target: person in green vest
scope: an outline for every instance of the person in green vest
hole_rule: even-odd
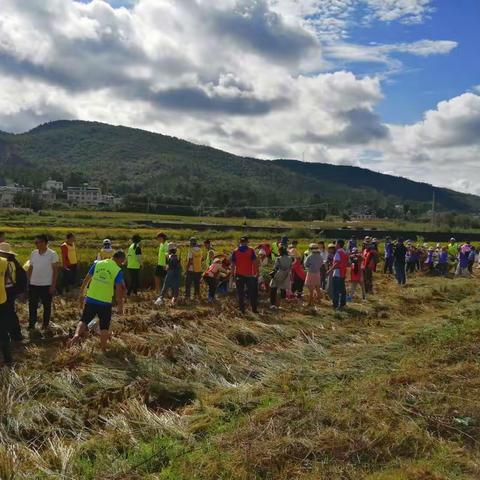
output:
[[[129,281],[128,285],[127,294],[129,297],[132,293],[137,296],[140,283],[140,271],[142,264],[142,252],[141,248],[140,243],[142,239],[139,235],[134,235],[132,238],[132,242],[128,249],[127,256],[127,268],[129,275]]]
[[[204,246],[206,250],[205,261],[205,269],[207,269],[211,266],[216,255],[215,251],[209,239],[208,239],[204,241]]]
[[[163,285],[167,270],[166,269],[168,252],[167,235],[162,232],[158,233],[156,238],[159,244],[158,257],[157,265],[155,271],[155,291],[159,294]]]
[[[102,350],[105,351],[108,342],[111,337],[110,328],[113,298],[115,297],[118,314],[123,315],[124,287],[124,278],[122,270],[126,257],[124,251],[116,251],[112,259],[96,261],[91,267],[82,285],[81,292],[81,303],[83,307],[83,311],[81,319],[78,325],[74,336],[70,342],[71,346],[81,341],[82,337],[87,333],[89,324],[98,316],[100,327],[100,345]]]

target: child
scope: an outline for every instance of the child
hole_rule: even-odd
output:
[[[360,286],[362,293],[362,299],[365,300],[366,299],[366,295],[362,269],[363,256],[359,253],[357,248],[354,247],[350,256],[351,270],[351,279],[350,277],[351,284],[351,296],[353,300],[357,286]]]
[[[300,299],[302,298],[305,281],[306,277],[306,273],[304,269],[300,258],[295,258],[294,262],[292,266],[292,293],[295,297]]]
[[[429,247],[428,249],[426,258],[424,263],[426,271],[429,273],[432,273],[434,269],[434,249],[433,247]]]
[[[229,273],[222,267],[222,258],[218,257],[215,257],[212,263],[204,273],[203,278],[205,282],[208,286],[208,301],[211,302],[215,301],[216,292],[218,284],[218,279],[222,273],[225,274]]]
[[[309,247],[309,254],[305,261],[305,267],[306,273],[305,284],[309,291],[309,300],[308,304],[311,308],[314,304],[315,293],[317,298],[317,302],[319,302],[321,297],[321,268],[324,264],[324,260],[321,254],[317,244],[313,243]]]
[[[161,293],[155,303],[157,305],[162,305],[165,294],[170,290],[172,293],[172,298],[171,303],[173,307],[176,303],[179,295],[181,274],[181,265],[178,257],[176,244],[172,243],[169,243],[168,248],[168,256],[166,268],[167,272],[165,278]]]
[[[448,262],[449,258],[448,253],[448,249],[445,245],[443,248],[442,246],[440,253],[439,252],[438,263],[437,268],[440,275],[445,277],[448,273]]]

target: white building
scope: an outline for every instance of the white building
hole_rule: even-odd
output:
[[[72,204],[77,205],[97,206],[102,203],[103,203],[104,197],[102,194],[101,189],[96,187],[89,187],[87,183],[80,187],[67,187],[67,201]]]
[[[59,192],[63,191],[64,187],[64,186],[63,182],[50,179],[42,183],[42,189],[46,191],[52,191]]]
[[[14,201],[16,194],[20,191],[17,187],[13,186],[3,186],[1,187],[0,188],[0,206],[3,207],[13,207],[14,205]]]

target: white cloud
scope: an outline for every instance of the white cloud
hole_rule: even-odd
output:
[[[374,111],[383,97],[380,78],[376,75],[357,76],[346,70],[326,72],[337,60],[378,62],[400,68],[396,52],[424,56],[449,53],[456,46],[456,42],[423,40],[411,43],[361,46],[347,43],[348,30],[358,19],[358,0],[224,0],[216,2],[197,0],[139,0],[130,8],[115,8],[101,0],[84,3],[62,0],[33,0],[27,4],[12,0],[0,0],[2,7],[0,22],[0,130],[23,131],[44,121],[62,118],[78,118],[132,126],[172,135],[246,155],[301,158],[304,152],[306,160],[371,165],[373,161],[376,169],[447,184],[458,158],[467,170],[456,178],[459,182],[472,177],[479,147],[478,138],[479,95],[466,94],[438,105],[437,109],[427,113],[423,121],[411,126],[384,125]],[[367,20],[414,22],[425,20],[431,6],[429,1],[393,1],[361,0],[367,9]]]

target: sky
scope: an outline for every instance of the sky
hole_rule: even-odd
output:
[[[292,158],[343,165],[355,165],[480,195],[480,64],[478,60],[480,0],[55,0],[0,0],[0,130],[21,133],[49,120],[82,119],[140,128],[181,138],[241,155],[263,158]]]

